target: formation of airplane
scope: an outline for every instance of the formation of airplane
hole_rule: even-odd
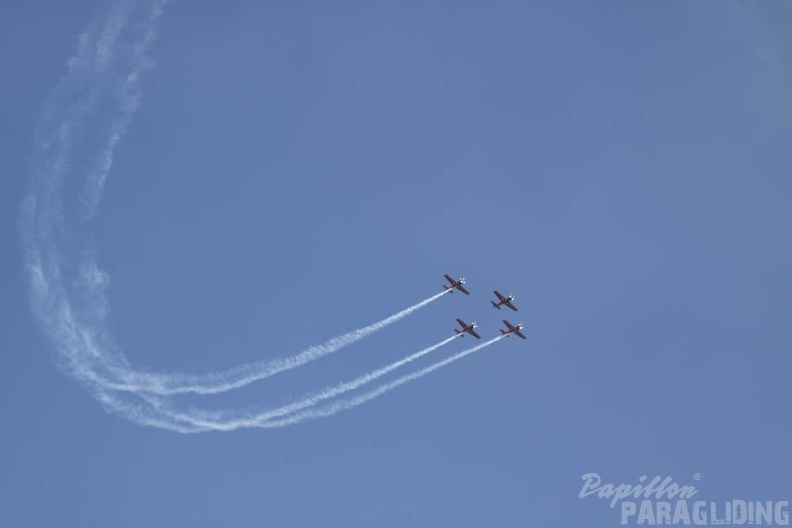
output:
[[[457,317],[457,321],[462,329],[454,329],[457,335],[464,337],[465,334],[469,334],[478,339],[482,338],[475,330],[478,326],[476,322],[468,324],[461,319]],[[519,311],[515,305],[511,302],[516,298],[513,294],[506,296],[502,295],[498,290],[494,290],[494,294],[498,297],[498,302],[491,301],[492,306],[497,309],[504,305],[514,311]],[[451,293],[456,289],[468,295],[471,293],[463,286],[465,279],[461,278],[455,280],[446,273],[444,276],[451,286],[443,284],[443,288]],[[502,336],[508,336],[514,334],[523,339],[528,339],[522,332],[523,327],[522,323],[515,325],[504,319],[503,321],[507,328],[505,329],[500,329]]]
[[[457,318],[457,322],[461,325],[462,329],[463,330],[455,329],[455,332],[463,337],[465,333],[467,333],[480,340],[481,336],[474,330],[477,326],[476,322],[471,323],[470,325],[466,324],[462,319]]]
[[[491,301],[492,306],[500,311],[500,306],[504,305],[515,311],[519,310],[511,303],[516,298],[512,293],[508,296],[504,296],[496,290],[494,290],[494,294],[498,297],[499,301],[497,302]]]
[[[443,285],[444,289],[450,290],[450,293],[454,293],[453,290],[456,289],[468,295],[469,295],[469,291],[462,286],[465,282],[465,278],[460,278],[457,280],[455,280],[447,274],[444,276],[451,285],[452,286]]]

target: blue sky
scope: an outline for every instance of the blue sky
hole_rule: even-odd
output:
[[[108,68],[71,78],[66,67],[84,33],[92,43],[124,2],[33,2],[0,6],[0,155],[4,162],[1,198],[0,404],[3,420],[0,466],[0,524],[11,526],[262,526],[495,526],[619,524],[619,512],[595,497],[578,498],[584,473],[598,472],[606,483],[636,483],[641,475],[664,475],[697,487],[702,500],[791,500],[790,352],[792,183],[788,177],[792,134],[791,10],[782,2],[590,4],[441,2],[396,7],[395,3],[169,3],[154,26],[147,25],[148,2],[130,3]],[[390,363],[451,336],[456,317],[477,322],[485,339],[496,335],[503,316],[526,325],[527,341],[509,338],[352,410],[279,429],[249,429],[188,435],[140,425],[109,412],[59,366],[64,347],[32,313],[22,202],[39,188],[30,181],[46,164],[40,149],[45,112],[68,116],[92,89],[103,97],[76,122],[70,165],[60,190],[66,220],[56,232],[66,279],[88,246],[108,280],[109,317],[100,327],[103,346],[141,372],[200,374],[287,356],[387,317],[440,291],[443,273],[466,277],[472,296],[447,295],[397,323],[320,360],[226,394],[173,397],[179,409],[256,409],[277,405]],[[136,66],[141,98],[116,146],[101,202],[91,223],[76,222],[82,181],[124,112],[117,85]],[[454,341],[382,381],[420,369],[471,346],[469,338]],[[496,312],[488,304],[493,289],[516,294],[519,313]],[[133,58],[142,34],[157,29],[144,61]],[[53,95],[62,78],[74,83]]]

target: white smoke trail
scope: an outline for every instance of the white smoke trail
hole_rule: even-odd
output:
[[[127,74],[121,86],[116,89],[113,94],[120,108],[120,114],[113,122],[104,147],[97,158],[92,169],[87,176],[82,198],[86,220],[95,214],[102,195],[106,180],[112,165],[115,148],[126,132],[134,114],[140,106],[141,90],[139,82],[142,71],[150,65],[147,55],[149,49],[157,38],[156,25],[163,12],[162,4],[158,2],[153,5],[146,21],[143,37],[134,47],[132,61],[133,66]],[[97,66],[101,69],[107,65],[107,55],[112,55],[112,45],[117,35],[117,30],[112,42],[103,44],[100,40],[99,49],[103,51],[100,55]],[[108,29],[114,27],[109,24]]]
[[[56,129],[54,150],[51,140],[46,143],[51,159],[44,158],[37,176],[38,189],[34,189],[23,206],[23,239],[27,249],[26,264],[30,280],[34,309],[50,328],[50,334],[64,334],[60,326],[73,333],[80,333],[91,359],[111,376],[103,385],[107,390],[142,391],[165,395],[184,393],[212,394],[238,388],[285,370],[291,369],[336,351],[396,322],[440,297],[442,292],[369,326],[350,332],[288,358],[259,362],[222,372],[205,375],[161,374],[133,371],[120,353],[110,358],[107,350],[92,339],[92,332],[83,326],[77,331],[76,314],[63,283],[60,252],[55,241],[62,208],[58,196],[73,144],[72,131],[97,101],[97,91],[89,86],[92,76],[102,78],[112,65],[119,36],[128,25],[133,4],[125,0],[114,7],[103,28],[94,40],[88,32],[81,36],[77,54],[68,61],[68,73],[48,104],[47,121],[56,121],[44,125],[45,135]],[[139,76],[148,63],[146,54],[156,37],[156,24],[162,13],[162,3],[154,2],[145,22],[142,39],[134,45],[130,68],[118,88],[108,88],[121,113],[112,123],[107,141],[87,175],[82,200],[87,220],[95,213],[113,160],[113,153],[139,104],[140,95]],[[106,327],[107,302],[104,296],[107,280],[94,259],[94,251],[84,250],[79,268],[82,272],[80,291],[88,301],[81,308],[82,315],[91,310],[91,328]],[[82,347],[70,347],[67,364],[78,364],[86,358],[75,355]],[[75,93],[89,93],[82,104],[69,101]],[[68,340],[75,342],[80,340],[73,336]]]
[[[228,431],[243,428],[279,428],[300,423],[309,420],[330,416],[357,406],[372,400],[402,385],[420,378],[493,344],[507,336],[502,335],[465,350],[413,373],[401,377],[378,387],[357,397],[341,400],[321,408],[294,412],[296,410],[314,405],[325,399],[335,396],[352,389],[344,389],[352,384],[356,388],[363,384],[364,376],[346,384],[342,384],[300,401],[294,404],[246,418],[223,420],[222,416],[215,420],[202,418],[210,413],[194,411],[186,414],[169,414],[173,417],[202,430]],[[271,418],[283,415],[290,411],[292,415],[280,420],[272,420]],[[394,370],[396,363],[404,364],[402,360],[380,370]],[[436,350],[443,343],[429,347]],[[429,352],[425,350],[415,354],[424,355]],[[333,392],[338,392],[332,396],[322,397]],[[447,342],[458,336],[452,336]]]
[[[307,396],[291,404],[255,414],[242,418],[228,418],[229,413],[220,411],[210,412],[192,409],[185,413],[166,413],[177,419],[195,426],[214,430],[227,431],[248,427],[254,427],[275,417],[287,415],[306,408],[314,406],[321,402],[338,396],[372,382],[394,370],[410,363],[428,354],[449,343],[462,334],[457,334],[442,341],[383,367],[358,377],[353,380],[329,387],[315,394]]]
[[[83,133],[86,118],[104,100],[115,115],[98,153],[87,172],[80,200],[83,209],[79,222],[84,223],[95,216],[113,160],[115,148],[126,132],[140,101],[139,77],[149,64],[147,54],[156,37],[156,27],[166,0],[151,0],[142,25],[130,23],[137,10],[135,0],[121,0],[112,9],[100,31],[90,30],[81,36],[77,52],[68,62],[68,71],[44,106],[35,137],[38,163],[33,168],[30,190],[22,205],[21,227],[25,268],[28,278],[32,311],[56,349],[58,365],[92,394],[106,410],[139,424],[185,433],[199,432],[213,429],[200,423],[202,411],[178,415],[165,411],[169,402],[167,396],[183,393],[212,394],[235,389],[328,355],[400,320],[452,290],[446,290],[378,322],[335,338],[290,357],[255,363],[223,372],[204,375],[166,374],[135,371],[113,343],[107,316],[109,303],[106,298],[107,275],[100,270],[87,232],[73,232],[78,223],[67,216],[70,211],[62,202],[60,196],[66,177],[76,171],[72,166],[74,148]],[[393,364],[280,409],[260,420],[291,414],[358,387],[449,342],[445,341]],[[129,32],[136,32],[140,38],[130,48],[119,44]],[[65,252],[77,243],[76,260]]]
[[[47,337],[54,345],[58,366],[77,381],[109,411],[136,422],[183,432],[197,432],[200,428],[183,424],[153,410],[151,405],[136,405],[123,401],[105,387],[109,374],[107,364],[111,359],[117,365],[125,362],[122,356],[110,354],[106,349],[98,351],[92,339],[103,331],[89,324],[81,316],[85,309],[77,309],[70,293],[74,288],[74,281],[69,275],[71,261],[63,258],[64,248],[69,242],[67,234],[76,224],[66,216],[69,210],[61,201],[60,195],[67,176],[74,171],[72,160],[75,146],[85,131],[85,121],[113,86],[112,70],[125,68],[130,55],[118,54],[119,43],[124,33],[142,30],[144,36],[136,45],[126,82],[141,70],[144,58],[155,37],[155,24],[161,12],[163,2],[156,0],[146,3],[150,8],[144,26],[133,26],[130,22],[137,14],[136,2],[122,0],[114,5],[101,28],[94,23],[80,37],[77,52],[68,60],[66,73],[43,106],[34,137],[35,163],[32,168],[29,191],[22,203],[20,221],[23,259],[28,280],[31,310]],[[121,90],[115,100],[124,108],[135,107],[123,104],[132,93]],[[124,132],[117,126],[113,126],[119,134]],[[114,148],[115,142],[111,140],[109,149]]]
[[[251,426],[263,428],[278,428],[296,424],[308,420],[331,416],[339,412],[350,409],[374,399],[402,385],[420,378],[493,344],[507,336],[502,335],[488,341],[465,350],[413,373],[406,375],[391,382],[382,385],[368,392],[356,397],[336,402],[319,409],[303,411],[281,420],[262,422]]]
[[[138,392],[147,392],[160,395],[172,395],[184,393],[214,394],[240,388],[279,373],[301,366],[337,351],[358,341],[402,319],[443,296],[446,290],[405,309],[378,322],[331,339],[324,344],[311,347],[293,356],[270,361],[261,361],[219,373],[212,373],[201,375],[140,373],[128,371],[120,371],[124,381],[120,384],[109,384],[108,388]]]

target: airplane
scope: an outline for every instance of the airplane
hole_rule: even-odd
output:
[[[501,329],[501,334],[506,335],[515,334],[523,339],[526,339],[526,336],[519,331],[523,328],[523,325],[521,324],[514,326],[507,320],[502,320],[508,328],[508,330]]]
[[[477,326],[477,322],[474,322],[469,325],[464,322],[461,319],[457,318],[458,323],[462,326],[462,330],[454,329],[457,334],[462,336],[463,338],[465,333],[469,333],[476,338],[479,339],[481,338],[479,334],[474,330]]]
[[[500,306],[504,305],[510,308],[514,311],[519,310],[511,303],[516,297],[512,294],[506,297],[496,290],[494,290],[495,295],[499,298],[499,302],[490,301],[493,307],[500,310]]]
[[[450,287],[447,285],[443,285],[444,289],[450,290],[450,293],[453,293],[453,289],[457,289],[464,293],[469,295],[469,292],[462,286],[465,282],[465,278],[461,278],[457,280],[452,279],[449,275],[445,274],[445,278],[448,280],[451,285]]]

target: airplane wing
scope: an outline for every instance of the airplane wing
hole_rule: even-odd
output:
[[[478,339],[482,338],[480,336],[475,330],[471,329],[472,330],[468,330],[469,335],[470,334]]]
[[[510,302],[505,302],[504,304],[514,311],[518,311],[518,309]]]
[[[509,330],[513,330],[515,327],[510,323],[506,320],[503,320],[504,324],[508,327]]]
[[[496,290],[494,290],[495,295],[497,296],[500,301],[505,301],[505,297],[499,292]]]
[[[464,288],[461,284],[458,284],[455,288],[468,295],[469,295],[469,291]]]
[[[454,279],[447,274],[444,275],[444,276],[447,280],[449,283],[453,285],[455,283]]]
[[[513,332],[523,339],[526,339],[526,337],[521,331],[517,330]]]
[[[464,328],[467,326],[465,322],[458,318],[457,319],[456,319],[463,329]]]

